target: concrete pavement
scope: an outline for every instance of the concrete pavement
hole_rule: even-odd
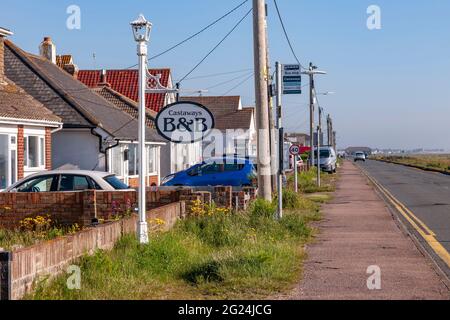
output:
[[[340,178],[334,200],[323,207],[324,219],[318,226],[320,233],[316,241],[307,249],[308,257],[305,265],[304,278],[292,294],[279,298],[284,299],[395,299],[450,299],[449,290],[432,266],[431,261],[420,252],[412,241],[398,226],[385,203],[376,192],[357,166],[346,161],[340,171]],[[372,274],[367,273],[368,266],[379,266],[381,273],[381,290],[368,290],[367,281]]]

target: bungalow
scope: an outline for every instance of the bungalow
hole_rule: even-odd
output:
[[[138,134],[138,122],[135,118],[86,86],[75,78],[77,69],[73,67],[73,73],[66,71],[57,66],[56,49],[50,38],[46,37],[40,46],[40,56],[35,55],[25,52],[8,40],[4,40],[5,75],[62,120],[63,124],[62,130],[53,134],[52,153],[52,160],[53,168],[69,168],[115,172],[115,168],[121,168],[122,178],[127,182],[131,182],[138,177],[136,149]],[[147,179],[149,185],[159,183],[160,175],[160,166],[158,154],[165,143],[153,128],[148,128],[146,138],[148,157],[148,168],[150,172]]]
[[[206,138],[203,144],[203,157],[208,158],[215,156],[220,156],[224,154],[235,154],[248,157],[256,157],[257,153],[257,132],[254,111],[253,107],[242,107],[241,97],[237,96],[202,96],[200,97],[181,97],[180,100],[196,102],[203,105],[209,109],[214,116],[216,133]],[[217,134],[221,135],[222,139],[217,140]]]
[[[135,102],[138,100],[138,70],[134,69],[127,69],[125,70],[80,70],[77,74],[77,78],[87,86],[94,89],[107,84],[109,88],[123,96]],[[189,144],[183,144],[167,143],[167,145],[161,148],[161,174],[164,176],[186,169],[202,160],[202,146],[201,142]],[[176,98],[174,94],[146,94],[146,108],[151,111],[149,115],[154,118],[159,111],[166,105],[176,102]],[[148,69],[149,73],[160,78],[160,82],[164,87],[173,88],[170,69]]]
[[[8,187],[19,179],[31,174],[50,169],[52,165],[52,134],[62,128],[61,119],[6,77],[4,67],[4,59],[5,55],[4,42],[6,37],[12,35],[11,31],[0,27],[0,189],[2,190]]]

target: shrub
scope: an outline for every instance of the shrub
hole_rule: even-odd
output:
[[[272,218],[275,216],[276,212],[276,206],[271,202],[261,199],[256,199],[258,200],[254,201],[250,207],[250,215],[254,217],[261,217]]]

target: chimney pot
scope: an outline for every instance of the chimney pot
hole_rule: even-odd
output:
[[[101,72],[101,74],[99,86],[105,86],[110,87],[110,85],[107,81],[107,71],[104,69],[102,69]]]
[[[6,83],[5,79],[4,60],[4,54],[5,56],[4,49],[4,39],[9,36],[13,34],[12,32],[8,30],[1,27],[0,28],[0,84],[4,84]]]
[[[46,36],[48,37],[44,37],[44,41],[40,44],[39,49],[40,55],[50,61],[54,64],[56,64],[56,47],[53,43],[51,37]]]

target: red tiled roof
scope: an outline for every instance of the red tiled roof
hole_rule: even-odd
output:
[[[106,82],[110,85],[112,89],[132,100],[138,101],[138,70],[129,69],[131,70],[106,70]],[[78,74],[78,80],[79,80],[89,87],[93,88],[98,87],[101,80],[101,70],[80,70]],[[165,94],[146,94],[146,107],[158,113],[164,106],[165,102]],[[166,87],[169,85],[170,69],[149,69],[149,72],[153,75],[161,74],[161,84]]]
[[[57,55],[56,58],[56,64],[61,68],[68,64],[73,64],[73,59],[71,55]]]

